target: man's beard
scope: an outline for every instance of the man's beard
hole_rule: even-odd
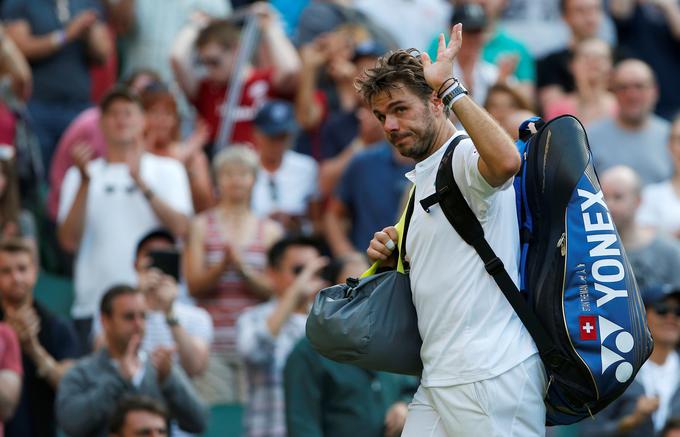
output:
[[[421,132],[411,131],[399,134],[390,134],[388,140],[399,152],[403,156],[413,159],[418,162],[426,158],[433,146],[436,137],[436,133],[432,119],[426,116],[427,124]],[[407,149],[401,148],[396,145],[400,140],[413,136],[414,140],[413,145]]]

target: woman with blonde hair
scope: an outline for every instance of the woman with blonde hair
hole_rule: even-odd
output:
[[[217,154],[212,163],[220,199],[216,206],[198,215],[192,223],[184,257],[185,276],[190,293],[198,305],[207,310],[212,317],[215,330],[209,367],[204,377],[197,385],[205,400],[211,403],[225,403],[242,402],[245,390],[243,367],[236,353],[236,320],[243,310],[269,298],[270,288],[264,273],[267,261],[266,254],[270,246],[282,236],[282,228],[275,222],[266,218],[258,218],[251,209],[251,195],[259,167],[258,155],[247,146],[233,145]]]

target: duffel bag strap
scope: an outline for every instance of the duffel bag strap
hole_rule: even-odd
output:
[[[484,229],[465,199],[455,181],[451,162],[454,150],[460,141],[469,137],[460,135],[450,143],[441,161],[436,178],[436,202],[427,204],[429,209],[434,203],[439,203],[444,215],[461,237],[465,241],[474,248],[484,263],[486,271],[491,275],[518,316],[531,335],[545,364],[554,370],[562,362],[559,352],[554,346],[542,324],[522,295],[506,270],[502,261],[497,256],[485,238]],[[421,203],[429,200],[425,198]]]

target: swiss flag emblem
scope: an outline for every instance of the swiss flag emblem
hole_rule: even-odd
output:
[[[596,316],[579,316],[580,340],[597,340],[597,321]]]

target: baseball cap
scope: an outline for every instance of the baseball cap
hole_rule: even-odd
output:
[[[255,116],[254,123],[257,129],[268,135],[277,135],[285,133],[295,133],[298,127],[295,118],[294,110],[292,104],[286,101],[280,100],[270,100],[262,106]]]
[[[463,26],[463,31],[477,31],[482,30],[486,27],[488,22],[486,14],[483,7],[475,3],[465,3],[455,7],[451,22],[453,24],[461,23]]]
[[[662,301],[671,296],[680,298],[680,287],[670,284],[665,283],[663,284],[655,284],[647,287],[641,291],[642,296],[645,306],[650,306]]]

